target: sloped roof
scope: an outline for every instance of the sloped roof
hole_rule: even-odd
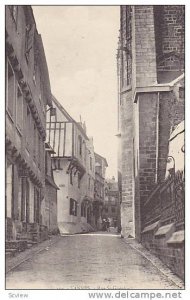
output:
[[[105,158],[99,154],[95,153],[94,152],[95,156],[95,160],[97,158],[101,160],[104,160],[106,165],[107,168],[108,166],[108,164],[106,158]]]
[[[89,140],[87,135],[85,131],[80,124],[73,119],[70,115],[64,108],[57,99],[56,99],[54,95],[52,95],[52,100],[63,114],[68,120],[69,121],[74,123],[83,134],[87,140]]]

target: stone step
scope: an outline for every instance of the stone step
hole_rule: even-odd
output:
[[[13,248],[14,249],[6,249],[6,253],[8,253],[11,252],[9,253],[17,252],[17,250]]]
[[[18,251],[24,251],[27,247],[27,240],[12,240],[10,241],[6,241],[6,251],[10,249],[16,249]]]
[[[27,245],[34,245],[38,244],[38,242],[29,240],[27,241]]]
[[[19,237],[18,238],[19,241],[27,240],[28,238],[28,236],[21,236]]]
[[[6,253],[4,254],[6,254],[6,258],[9,258],[15,256],[15,255],[18,251],[15,249],[6,249]]]

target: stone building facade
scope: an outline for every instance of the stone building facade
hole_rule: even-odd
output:
[[[120,34],[118,48],[118,78],[119,96],[118,104],[119,124],[118,128],[119,150],[119,183],[121,195],[121,217],[122,235],[126,237],[134,236],[140,241],[145,240],[144,232],[153,232],[158,224],[160,228],[173,222],[169,217],[169,210],[162,219],[160,209],[155,211],[158,194],[153,202],[148,200],[155,191],[165,184],[165,176],[167,165],[167,158],[169,154],[169,143],[170,135],[179,123],[184,120],[184,5],[178,5],[141,5],[134,6],[121,6],[121,13]],[[175,217],[174,232],[184,229],[184,220],[180,220],[181,224],[178,228],[177,214]],[[161,247],[162,240],[157,238],[155,247]],[[147,212],[151,208],[155,214],[147,217]],[[183,247],[183,242],[173,245],[173,247]],[[184,196],[181,200],[182,211],[184,208]],[[171,238],[172,232],[169,233],[167,239]],[[177,272],[182,277],[179,267]],[[169,207],[170,199],[166,198]],[[166,240],[164,245],[168,247]]]
[[[41,37],[37,30],[31,6],[20,6],[12,5],[6,7],[6,65],[6,240],[11,241],[21,239],[38,241],[47,238],[47,228],[44,223],[43,210],[45,199],[45,149],[46,127],[46,108],[52,105],[49,79],[47,66]]]
[[[119,195],[118,182],[116,182],[114,177],[111,179],[106,179],[105,188],[105,193],[104,204],[102,210],[102,218],[104,219],[109,218],[110,222],[110,226],[113,227],[117,228],[118,231],[120,231],[120,206]]]
[[[93,212],[94,187],[95,175],[95,161],[93,144],[93,140],[87,136],[85,124],[76,122],[66,111],[53,95],[52,97],[53,106],[55,114],[53,116],[50,110],[47,114],[47,142],[54,152],[51,157],[54,178],[55,182],[59,189],[57,192],[57,215],[58,227],[61,234],[71,234],[92,231],[94,223]]]
[[[102,211],[104,203],[105,197],[105,187],[106,181],[105,179],[106,169],[108,166],[107,160],[99,154],[95,153],[95,177],[94,196],[93,208],[95,219],[95,225],[96,229],[101,230],[102,228]]]

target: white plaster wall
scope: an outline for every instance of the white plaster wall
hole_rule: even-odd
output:
[[[68,189],[68,176],[65,172],[65,170],[55,170],[54,173],[54,179],[56,184],[59,188],[59,190],[57,192],[57,218],[58,222],[68,222],[69,220],[69,208]]]

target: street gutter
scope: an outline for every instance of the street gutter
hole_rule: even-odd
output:
[[[167,267],[161,260],[144,247],[143,246],[143,245],[139,243],[133,238],[132,239],[128,238],[123,238],[122,241],[136,251],[142,256],[145,258],[165,276],[170,281],[174,284],[181,289],[185,289],[184,282]]]
[[[5,272],[6,274],[10,272],[16,268],[23,263],[30,259],[35,255],[45,250],[48,250],[48,248],[59,241],[62,237],[59,235],[51,237],[49,240],[47,240],[42,242],[37,245],[34,246],[29,249],[24,250],[26,251],[21,252],[10,258],[6,258],[5,261]]]

